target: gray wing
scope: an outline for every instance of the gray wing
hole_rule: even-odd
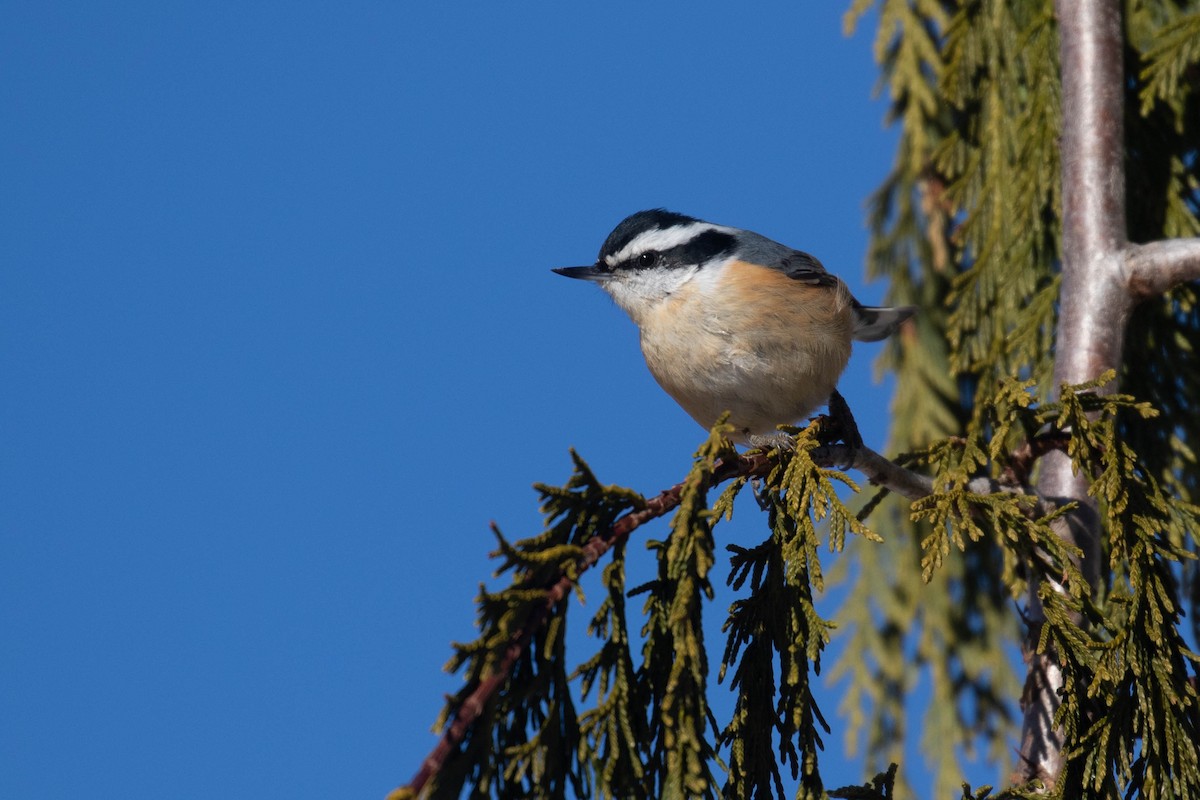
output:
[[[828,286],[835,286],[840,282],[837,277],[827,272],[819,260],[815,257],[802,251],[789,249],[786,255],[777,262],[777,267],[794,280],[813,285]]]
[[[811,285],[828,286],[835,286],[840,282],[838,278],[828,273],[820,261],[815,257],[805,252],[796,250],[756,234],[744,232],[742,244],[747,259],[779,270],[794,280]]]
[[[747,232],[748,236],[744,243],[748,245],[749,257],[756,258],[757,262],[780,270],[793,279],[810,285],[834,287],[842,283],[839,278],[829,273],[817,258],[805,252],[792,249],[764,237]],[[855,340],[866,342],[878,341],[893,334],[903,322],[915,314],[916,308],[911,306],[891,308],[885,307],[867,307],[850,297],[854,318],[852,335]]]

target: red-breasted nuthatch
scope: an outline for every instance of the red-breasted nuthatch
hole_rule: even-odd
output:
[[[659,209],[638,212],[624,219],[605,240],[594,265],[554,269],[557,274],[597,282],[638,325],[642,351],[653,377],[701,427],[710,428],[722,413],[729,410],[736,441],[758,445],[778,440],[777,425],[797,422],[828,401],[849,358],[852,340],[877,341],[889,336],[916,311],[913,307],[877,308],[862,306],[839,278],[828,273],[816,258],[750,231],[712,224],[683,215]]]

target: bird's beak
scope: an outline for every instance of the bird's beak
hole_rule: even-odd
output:
[[[572,278],[593,281],[603,281],[610,277],[611,273],[596,265],[590,266],[582,266],[555,268],[551,270],[557,274]]]

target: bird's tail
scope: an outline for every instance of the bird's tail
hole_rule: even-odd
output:
[[[868,307],[855,304],[853,338],[858,341],[869,342],[879,341],[893,334],[903,322],[916,313],[917,308],[912,306],[894,307]]]

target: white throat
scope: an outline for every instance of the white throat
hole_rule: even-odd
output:
[[[619,271],[601,285],[620,307],[640,326],[645,325],[654,309],[674,296],[678,297],[684,294],[694,297],[703,296],[718,290],[719,277],[733,258],[729,257],[716,261],[708,262],[704,266],[694,265]]]

